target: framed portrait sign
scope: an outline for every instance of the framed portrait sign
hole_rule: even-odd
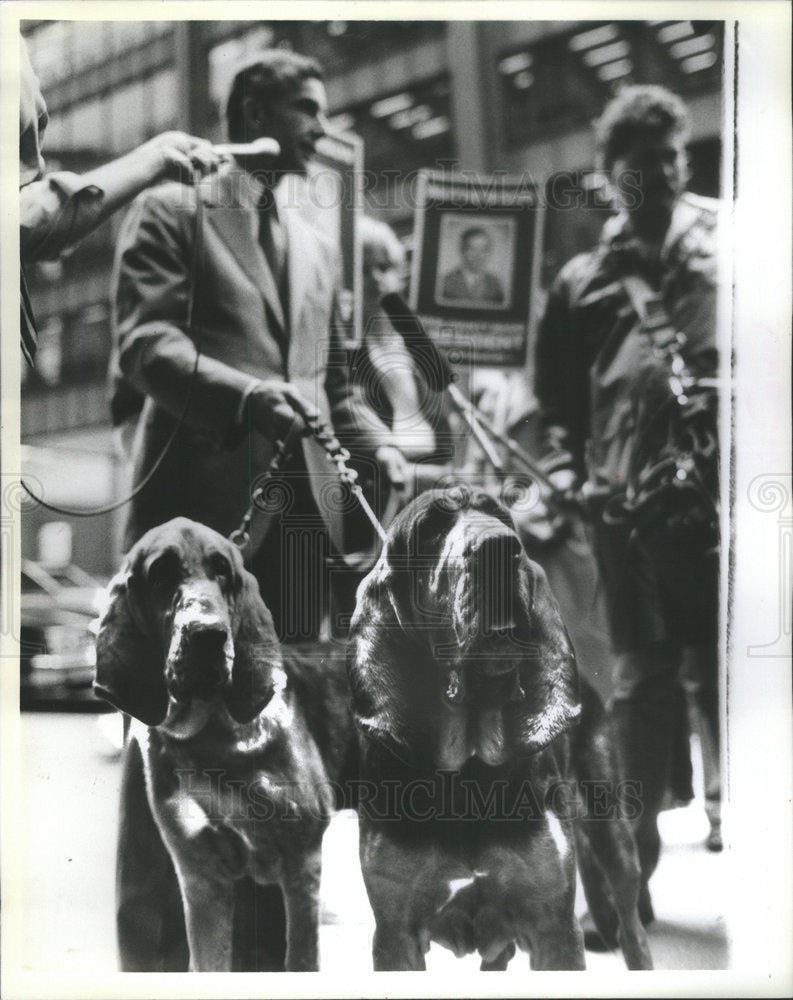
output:
[[[363,202],[362,186],[363,170],[363,140],[351,132],[326,134],[318,141],[307,179],[308,209],[331,239],[341,246],[342,264],[341,290],[339,294],[339,309],[342,339],[349,345],[360,343],[362,335],[362,254],[355,222],[358,210]]]
[[[444,351],[456,350],[459,357],[487,366],[521,367],[526,363],[534,289],[537,283],[537,252],[539,199],[536,188],[524,178],[511,178],[498,174],[473,177],[428,171],[421,174],[417,190],[415,241],[410,294],[412,308],[418,313],[428,332]]]

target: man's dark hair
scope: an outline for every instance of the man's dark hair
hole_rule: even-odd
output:
[[[485,228],[478,226],[473,226],[467,228],[461,232],[459,242],[460,248],[464,248],[470,240],[477,236],[484,236],[490,245],[492,245],[492,240],[489,234]]]
[[[322,68],[314,59],[284,49],[272,49],[264,52],[254,61],[239,71],[234,79],[228,100],[226,113],[228,136],[232,142],[246,141],[245,128],[244,103],[247,98],[254,98],[266,108],[270,104],[298,89],[304,80],[311,78],[322,80]]]
[[[624,154],[638,138],[671,132],[688,137],[690,121],[686,106],[679,97],[663,87],[655,85],[630,85],[622,88],[606,107],[596,125],[596,137],[600,164],[605,170],[610,170],[615,160]]]

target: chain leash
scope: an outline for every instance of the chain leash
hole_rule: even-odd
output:
[[[352,493],[375,529],[382,542],[387,542],[387,534],[367,500],[359,483],[357,472],[347,464],[351,457],[350,452],[342,446],[330,427],[318,414],[302,420],[296,417],[284,438],[276,442],[275,452],[259,484],[252,494],[251,501],[239,527],[229,535],[229,539],[240,548],[244,548],[250,541],[250,526],[254,514],[263,509],[259,505],[267,485],[280,470],[299,436],[300,423],[305,423],[313,438],[322,446],[328,460],[332,464],[339,479]]]
[[[387,542],[388,537],[386,532],[366,498],[358,481],[358,475],[356,471],[350,468],[347,464],[351,456],[349,451],[343,447],[328,424],[324,423],[318,414],[307,419],[306,423],[313,436],[323,448],[329,461],[333,465],[340,480],[352,493],[383,543]]]

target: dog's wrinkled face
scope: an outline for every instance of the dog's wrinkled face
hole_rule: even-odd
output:
[[[411,503],[393,522],[380,562],[361,586],[352,630],[353,648],[351,677],[361,728],[382,735],[385,741],[420,742],[439,767],[456,768],[473,755],[493,766],[537,750],[577,719],[575,659],[543,571],[526,556],[506,509],[483,491],[456,488],[426,492]]]
[[[240,580],[227,554],[210,544],[205,546],[174,544],[166,540],[147,555],[142,566],[137,569],[144,579],[148,614],[165,648],[165,678],[169,693],[176,701],[186,701],[192,697],[209,698],[230,681],[234,658],[230,605],[235,599],[240,587]]]
[[[270,615],[259,596],[255,579],[244,569],[238,549],[213,530],[182,517],[150,530],[131,551],[124,568],[111,584],[109,607],[102,620],[97,643],[97,692],[115,705],[151,725],[161,724],[167,715],[166,726],[184,737],[205,723],[212,712],[226,707],[236,721],[248,721],[259,712],[273,692],[281,665],[281,653]]]
[[[420,498],[411,518],[395,525],[386,556],[402,596],[411,594],[400,620],[404,628],[417,630],[430,644],[435,658],[451,676],[445,682],[443,696],[456,705],[474,698],[480,703],[521,697],[516,661],[532,652],[529,609],[531,598],[530,564],[509,517],[496,501],[484,493],[470,493],[459,488]]]

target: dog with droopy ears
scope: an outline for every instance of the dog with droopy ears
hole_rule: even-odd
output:
[[[612,948],[619,942],[629,969],[652,968],[646,935],[638,916],[639,868],[634,840],[619,797],[618,775],[604,710],[594,690],[578,680],[575,655],[543,570],[526,556],[507,510],[482,490],[457,487],[423,493],[393,520],[380,560],[358,588],[348,659],[353,709],[361,750],[361,779],[381,793],[360,810],[362,872],[376,921],[372,953],[376,970],[420,970],[432,939],[461,955],[479,951],[482,970],[504,969],[518,947],[530,953],[532,969],[573,970],[585,968],[583,937],[574,912],[577,861],[591,912],[601,935]],[[388,805],[399,788],[405,791],[399,816]],[[526,813],[527,796],[536,808]]]
[[[318,969],[318,906],[322,838],[334,808],[341,805],[337,793],[354,773],[355,750],[343,656],[331,646],[281,647],[254,577],[244,569],[239,549],[213,530],[179,517],[147,532],[133,548],[112,583],[97,637],[96,693],[133,718],[128,740],[137,744],[143,761],[149,806],[176,870],[184,909],[191,968],[196,971],[231,971],[236,885],[243,879],[281,888],[286,916],[285,942],[269,942],[284,953],[286,970]]]

